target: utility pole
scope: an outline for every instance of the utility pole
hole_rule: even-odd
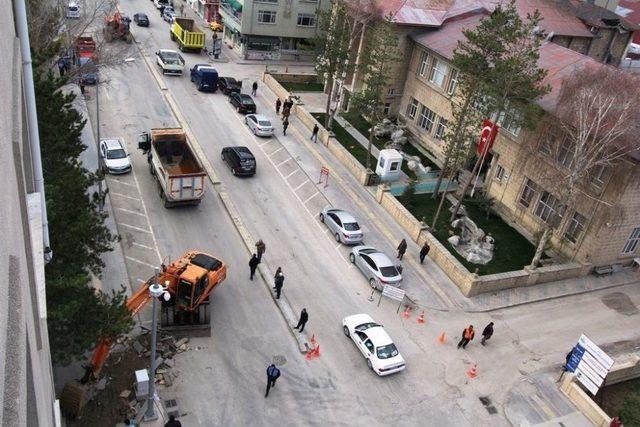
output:
[[[144,415],[144,421],[150,421],[158,419],[158,416],[155,412],[154,404],[155,398],[155,382],[157,333],[157,299],[164,296],[166,301],[168,294],[163,287],[158,283],[159,277],[159,269],[156,267],[155,272],[154,282],[149,288],[149,293],[152,298],[152,318],[151,341],[151,356],[149,378],[149,392],[147,402],[147,409]]]

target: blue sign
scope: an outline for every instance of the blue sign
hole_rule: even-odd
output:
[[[585,352],[584,348],[578,344],[576,344],[572,351],[571,355],[568,362],[566,366],[569,372],[575,372],[575,371],[583,356]]]

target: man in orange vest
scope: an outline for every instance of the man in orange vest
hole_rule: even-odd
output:
[[[464,350],[465,349],[467,344],[473,339],[475,335],[475,331],[474,330],[473,325],[469,325],[469,327],[468,327],[463,330],[462,337],[460,341],[457,346],[458,350],[461,346]]]

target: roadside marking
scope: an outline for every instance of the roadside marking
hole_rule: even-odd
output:
[[[293,188],[294,193],[305,184],[311,181],[306,180],[304,182],[299,185],[295,188]]]
[[[129,213],[144,217],[145,217],[145,215],[141,213],[131,210],[123,208],[117,207],[114,209]]]
[[[146,219],[147,224],[149,228],[153,243],[156,254],[160,263],[162,262],[162,257],[159,251],[158,246],[153,229],[149,221],[148,212],[146,208],[146,204],[141,196],[140,200]],[[132,167],[132,175],[137,188],[138,194],[142,194],[135,172]],[[158,266],[154,266],[154,268],[156,267]]]
[[[261,144],[257,144],[260,146],[258,147],[261,147],[270,143],[274,141],[274,139],[270,139],[266,142]]]
[[[338,250],[342,245],[343,244],[338,243],[335,247],[334,249]]]
[[[315,193],[304,201],[303,203],[305,204],[317,195],[321,193],[319,192],[317,192]]]
[[[117,179],[113,178],[109,178],[108,181],[111,181],[128,186],[136,188],[135,187],[135,185],[127,182],[121,181]]]
[[[120,222],[119,225],[135,230],[142,232],[151,234],[151,231],[150,231],[146,229],[128,224]]]
[[[284,146],[283,146],[279,148],[273,152],[268,155],[270,157],[277,153],[278,152],[284,149]]]
[[[277,165],[275,166],[278,167],[279,167],[285,163],[293,159],[291,158],[293,157],[288,157],[288,158]]]
[[[140,260],[139,259],[128,256],[125,256],[125,258],[133,262],[143,265],[147,266],[154,269],[158,267],[156,266]]]
[[[146,280],[140,279],[141,278],[136,278],[136,281],[140,283],[146,283]]]
[[[135,242],[131,242],[131,244],[139,247],[153,251],[154,249],[155,248],[145,245]]]
[[[121,193],[110,191],[109,194],[114,195],[132,200],[140,201],[140,199],[138,198],[132,197]]]
[[[291,176],[297,172],[299,172],[299,170],[301,169],[297,168],[292,172],[290,173],[286,176],[283,178],[287,179]]]

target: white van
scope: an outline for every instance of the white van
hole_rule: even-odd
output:
[[[68,3],[68,4],[66,12],[66,17],[72,19],[79,19],[80,17],[80,8],[76,2],[72,1]]]

